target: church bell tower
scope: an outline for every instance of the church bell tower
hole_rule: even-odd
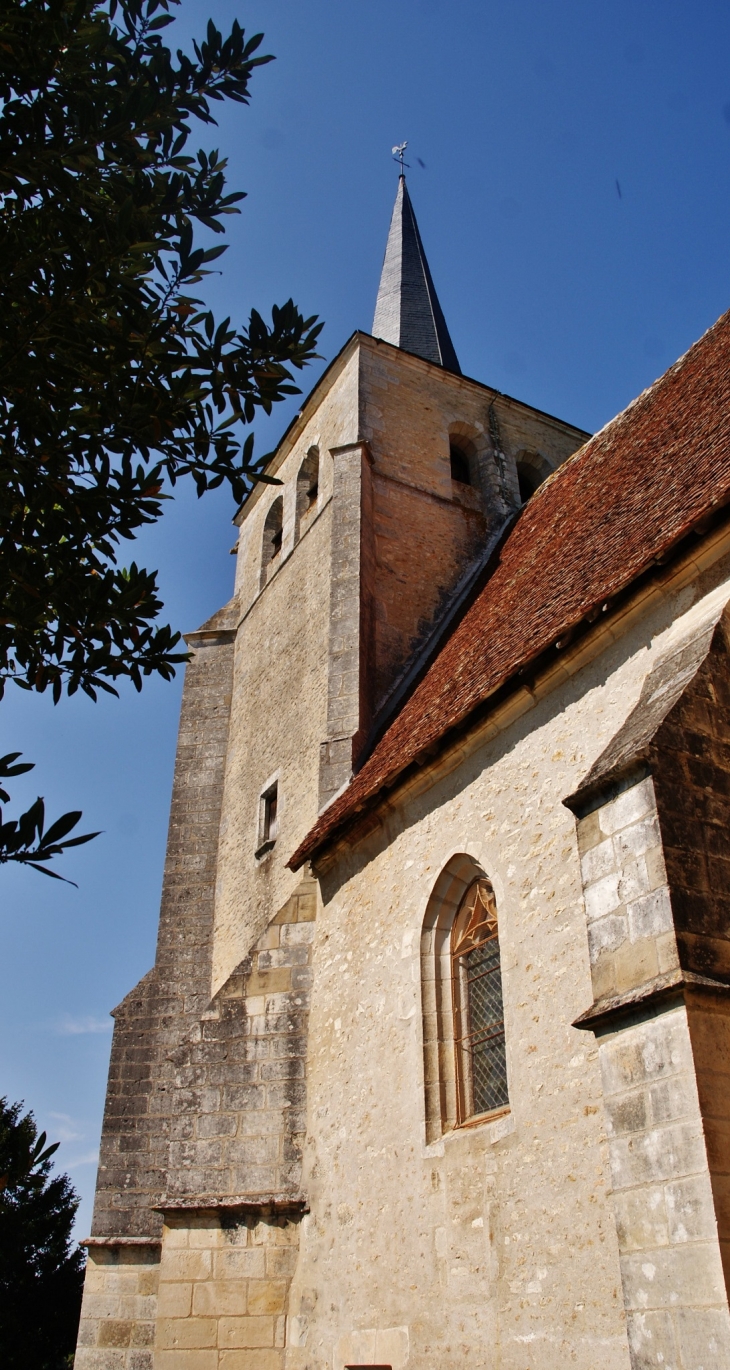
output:
[[[236,516],[239,533],[235,590],[232,600],[186,639],[191,651],[184,687],[155,966],[117,1008],[77,1370],[152,1370],[186,1370],[194,1347],[212,1367],[234,1322],[243,1346],[268,1346],[267,1366],[285,1367],[287,1286],[298,1259],[301,1217],[310,1206],[302,1163],[307,1131],[308,1013],[317,984],[314,931],[323,896],[311,872],[294,874],[286,864],[320,813],[348,781],[415,685],[446,627],[460,614],[520,507],[520,463],[545,476],[579,446],[585,434],[462,374],[431,276],[404,175],[400,175],[371,335],[356,330],[330,363],[278,444],[266,472],[277,484],[256,484]]]

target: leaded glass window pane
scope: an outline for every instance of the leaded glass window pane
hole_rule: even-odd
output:
[[[507,1106],[508,1100],[504,1023],[496,902],[489,882],[483,879],[473,883],[462,900],[454,925],[452,936],[452,963],[459,1122]]]

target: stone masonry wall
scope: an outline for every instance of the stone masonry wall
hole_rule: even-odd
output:
[[[360,353],[359,436],[367,442],[373,459],[373,476],[376,579],[375,587],[374,702],[376,709],[420,642],[437,621],[446,598],[497,526],[520,505],[515,459],[525,447],[540,453],[552,470],[578,448],[586,435],[570,426],[512,402],[466,378],[454,376],[387,345],[364,338]],[[473,487],[467,487],[451,480],[449,453],[450,436],[473,451]]]
[[[715,630],[708,657],[658,731],[650,749],[680,963],[685,970],[721,983],[691,990],[686,997],[691,1037],[726,1286],[730,1291],[730,657],[726,612]]]
[[[730,1293],[730,1015],[726,996],[705,992],[687,991],[685,995],[703,1126],[726,1291]]]
[[[287,1293],[297,1258],[300,1220],[297,1216],[267,1212],[240,1211],[226,1214],[167,1215],[163,1236],[153,1370],[284,1370]]]
[[[323,808],[351,776],[359,748],[369,722],[372,691],[373,520],[370,457],[364,444],[358,443],[332,450],[334,515],[331,526],[329,636],[327,668],[327,709],[326,732],[321,742],[318,805]]]
[[[236,599],[190,640],[195,656],[186,672],[156,965],[117,1010],[93,1233],[109,1245],[93,1247],[82,1341],[89,1370],[149,1370],[151,1303],[129,1318],[119,1316],[117,1260],[142,1267],[163,1233],[194,1232],[207,1222],[212,1253],[226,1226],[221,1202],[257,1196],[263,1223],[267,1199],[292,1201],[298,1190],[303,1127],[304,978],[308,972],[310,919],[273,917],[297,895],[298,878],[285,868],[288,857],[318,814],[320,746],[334,741],[340,701],[349,698],[347,724],[362,735],[376,688],[383,690],[438,614],[439,606],[479,544],[482,528],[493,517],[492,496],[514,506],[516,481],[511,443],[542,445],[554,466],[580,443],[581,433],[362,336],[322,383],[316,403],[307,401],[276,459],[281,488],[258,487],[242,511]],[[354,443],[370,446],[364,460],[379,469],[380,511],[373,486],[360,491],[367,529],[360,535],[357,681],[343,655],[339,682],[333,681],[337,626],[331,623],[330,573],[336,517],[333,452]],[[454,491],[448,472],[448,433],[474,444],[481,488]],[[321,451],[318,502],[304,525],[296,520],[296,478],[310,445]],[[272,499],[284,498],[282,549],[262,591],[260,577],[262,529]],[[279,784],[278,837],[272,849],[257,857],[260,795],[272,783]],[[398,546],[395,490],[399,490],[403,534],[415,539],[405,560]],[[254,1348],[225,1345],[219,1328],[213,1349],[218,1356]],[[159,1344],[160,1356],[195,1349]],[[500,430],[500,454],[491,451],[492,434]]]
[[[373,477],[376,568],[373,696],[376,708],[437,620],[451,590],[455,587],[467,566],[474,561],[486,544],[490,522],[480,507],[470,508],[461,500],[443,497],[395,481],[376,470]]]
[[[161,1222],[152,1207],[165,1190],[169,1133],[169,1056],[209,1001],[213,903],[224,762],[227,748],[233,649],[231,632],[220,631],[193,636],[194,658],[186,668],[155,968],[117,1009],[104,1121],[93,1225],[93,1236],[158,1236]]]
[[[172,1120],[170,1116],[172,1068],[169,1056],[207,1004],[209,998],[214,886],[224,763],[227,745],[233,651],[232,636],[222,613],[215,628],[189,638],[195,654],[186,669],[164,879],[156,965],[116,1011],[92,1230],[97,1242],[107,1238],[111,1245],[89,1248],[77,1363],[84,1370],[150,1370],[156,1272],[148,1264],[159,1260],[159,1250],[139,1243],[161,1237],[162,1219],[154,1207],[165,1191]]]
[[[638,988],[678,967],[677,945],[652,778],[648,776],[590,813],[578,823],[578,832],[594,999],[600,1001]]]
[[[599,1037],[604,1103],[608,1125],[613,1197],[621,1259],[622,1283],[633,1369],[699,1370],[730,1363],[730,1322],[693,1052],[685,1005],[681,1003]]]
[[[311,979],[311,947],[315,929],[316,885],[306,878],[260,939],[256,947],[215,998],[187,1043],[173,1055],[176,1068],[175,1114],[168,1175],[155,1346],[155,1370],[282,1370],[288,1288],[295,1264],[301,1214],[307,1204],[301,1193],[301,1162],[305,1128],[307,1028]]]
[[[301,1184],[301,1148],[303,1143],[308,1012],[311,987],[311,952],[316,918],[316,885],[306,878],[265,930],[253,950],[211,1002],[185,1043],[172,1054],[175,1072],[171,1103],[173,1119],[165,1199],[167,1210],[181,1203],[230,1202],[235,1198],[298,1197]]]
[[[147,1245],[93,1245],[89,1247],[85,1275],[82,1315],[74,1370],[152,1370],[160,1259],[160,1242]]]
[[[499,718],[501,730],[459,747],[390,796],[323,868],[314,957],[304,1178],[311,1213],[302,1224],[299,1257],[291,1288],[287,1370],[315,1370],[369,1362],[381,1346],[400,1346],[398,1363],[412,1370],[559,1370],[567,1364],[585,1370],[710,1370],[730,1362],[727,1304],[721,1259],[707,1103],[714,1089],[718,1140],[725,1122],[730,1041],[706,1020],[696,1038],[691,997],[630,1008],[597,1039],[577,1022],[596,1001],[637,994],[666,976],[680,975],[651,777],[614,796],[581,834],[565,804],[633,716],[649,676],[673,649],[707,625],[709,593],[727,594],[727,567],[637,617],[578,672],[527,693]],[[510,1109],[500,1117],[457,1128],[427,1113],[421,948],[425,921],[444,874],[464,862],[485,872],[495,888],[499,922]],[[591,907],[591,963],[580,857]]]
[[[730,658],[725,625],[721,622],[715,631],[707,659],[659,729],[651,747],[651,761],[680,958],[683,968],[730,983]]]
[[[726,631],[722,620],[713,633],[679,697],[642,751],[653,773],[583,817],[578,826],[598,1037],[609,1131],[613,1185],[632,1361],[637,1370],[663,1365],[689,1370],[730,1361],[730,1316],[727,1299],[730,1247],[730,994],[720,981],[728,979],[728,820],[730,816],[730,688]],[[673,685],[669,676],[651,698],[658,699]],[[690,649],[670,658],[679,665]]]

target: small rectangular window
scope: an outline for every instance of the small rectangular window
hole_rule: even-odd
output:
[[[258,842],[256,856],[261,856],[273,848],[278,834],[278,782],[274,782],[262,794],[260,800]]]
[[[277,818],[278,786],[275,784],[264,796],[263,835],[264,840],[275,840],[277,833]]]

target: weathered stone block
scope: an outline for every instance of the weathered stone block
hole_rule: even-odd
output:
[[[159,1316],[170,1318],[186,1318],[191,1312],[193,1284],[189,1282],[172,1282],[164,1280],[158,1294],[158,1304],[157,1309]]]
[[[651,778],[648,778],[626,790],[615,799],[604,805],[600,810],[600,829],[607,835],[611,835],[636,823],[654,811],[655,806],[654,791]]]
[[[285,1281],[264,1280],[266,1281],[251,1281],[249,1285],[248,1302],[248,1313],[253,1314],[279,1314],[285,1311],[287,1285]]]
[[[591,924],[611,914],[620,907],[623,901],[619,893],[620,874],[615,871],[604,876],[586,888],[584,893],[587,918]]]
[[[609,837],[588,849],[581,859],[581,872],[584,884],[587,887],[616,872],[618,868],[613,842]]]
[[[615,1189],[673,1179],[677,1174],[686,1175],[703,1172],[707,1164],[700,1121],[695,1122],[680,1123],[644,1133],[617,1137],[611,1142],[611,1170]]]
[[[725,1307],[716,1309],[702,1309],[680,1308],[675,1314],[682,1365],[688,1367],[718,1367],[730,1365],[730,1315]]]
[[[218,1318],[224,1315],[233,1316],[244,1316],[247,1310],[247,1282],[241,1279],[227,1281],[217,1280],[196,1284],[194,1288],[193,1305],[193,1313],[197,1316]]]
[[[217,1349],[167,1349],[155,1349],[154,1358],[154,1364],[155,1370],[218,1370],[219,1357]]]
[[[722,1306],[727,1302],[724,1281],[717,1245],[698,1242],[662,1248],[661,1260],[652,1257],[652,1252],[624,1254],[621,1260],[626,1307],[640,1311],[652,1308],[694,1307],[699,1310],[704,1307]]]
[[[627,910],[631,940],[635,942],[641,938],[656,937],[673,929],[673,920],[669,892],[666,887],[646,894],[627,905]]]
[[[274,1347],[274,1321],[272,1317],[264,1316],[248,1316],[246,1317],[224,1317],[219,1320],[218,1327],[219,1347],[232,1349]]]
[[[159,1318],[157,1322],[156,1346],[162,1349],[202,1349],[216,1346],[217,1331],[217,1323],[214,1318],[192,1317],[183,1318]]]
[[[666,1211],[669,1224],[670,1239],[674,1244],[703,1240],[711,1243],[715,1241],[717,1234],[717,1224],[710,1175],[706,1173],[667,1183],[665,1187]]]
[[[209,1277],[211,1270],[211,1252],[207,1250],[166,1249],[166,1245],[163,1249],[161,1264],[161,1289],[164,1282],[181,1280],[182,1281],[203,1280]]]
[[[265,1254],[262,1247],[245,1249],[235,1248],[224,1248],[214,1253],[213,1270],[214,1280],[223,1282],[250,1278],[262,1280],[265,1276]]]
[[[670,1238],[663,1186],[646,1186],[637,1189],[614,1193],[614,1205],[620,1247],[623,1252],[646,1251],[668,1245]]]
[[[680,1366],[674,1320],[671,1313],[662,1310],[642,1311],[635,1310],[628,1314],[627,1325],[628,1340],[631,1351],[631,1366],[633,1370],[671,1370]]]
[[[220,1353],[219,1370],[283,1370],[284,1358],[282,1351],[270,1349],[262,1349],[252,1350],[222,1350]]]

